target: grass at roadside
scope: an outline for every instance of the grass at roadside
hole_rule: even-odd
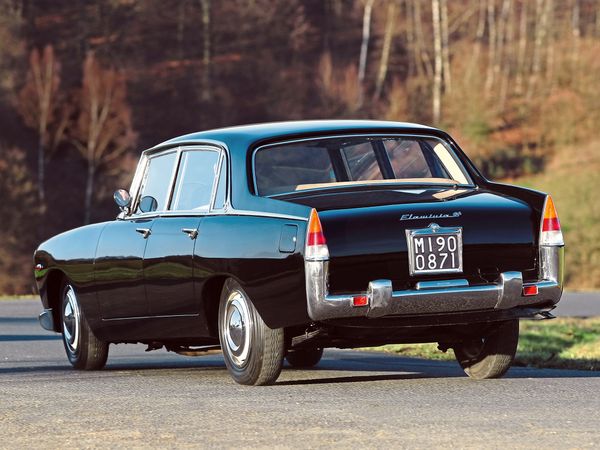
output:
[[[515,365],[545,368],[552,368],[592,370],[600,370],[600,318],[577,319],[573,318],[558,318],[550,321],[521,321],[520,340]],[[367,349],[395,353],[400,355],[442,360],[454,360],[454,355],[451,349],[446,353],[437,350],[437,344],[409,344],[405,345],[389,345]]]
[[[37,295],[28,295],[8,296],[4,296],[0,295],[0,301],[4,301],[25,300],[39,300],[39,296]]]
[[[511,183],[524,186],[550,193],[554,198],[565,237],[566,247],[566,287],[571,290],[600,289],[600,202],[597,189],[600,171],[600,143],[592,143],[581,147],[563,149],[554,156],[542,174],[507,181]]]

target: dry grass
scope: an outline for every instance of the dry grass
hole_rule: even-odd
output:
[[[566,247],[566,287],[572,290],[600,289],[600,201],[598,187],[600,180],[600,142],[580,146],[565,148],[557,152],[541,175],[526,176],[509,182],[533,188],[552,194],[556,205],[565,237]]]
[[[514,365],[547,368],[577,369],[586,370],[600,370],[600,318],[579,319],[571,318],[559,318],[548,321],[521,321],[519,347]],[[397,344],[368,349],[395,353],[400,355],[442,360],[455,360],[452,350],[443,353],[437,349],[437,344],[419,344],[401,345]]]

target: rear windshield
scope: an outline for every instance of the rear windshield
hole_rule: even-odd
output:
[[[326,138],[293,143],[273,145],[261,148],[255,153],[254,170],[257,191],[259,195],[266,196],[289,193],[302,190],[363,184],[404,183],[411,184],[468,185],[472,183],[463,166],[449,145],[437,138],[408,136],[378,137],[356,137]]]

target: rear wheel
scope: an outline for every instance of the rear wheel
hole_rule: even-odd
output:
[[[219,337],[226,365],[233,379],[238,383],[246,385],[266,385],[273,384],[281,372],[284,354],[284,329],[271,329],[264,322],[248,296],[236,281],[229,279],[225,283],[221,296],[219,310]]]
[[[291,366],[297,368],[309,368],[314,366],[318,364],[322,358],[323,352],[323,348],[309,348],[307,349],[291,350],[287,352],[286,359]]]
[[[485,336],[459,344],[454,347],[454,352],[457,360],[468,376],[475,379],[479,379],[498,378],[503,376],[509,369],[514,359],[517,348],[519,336],[519,320],[512,320],[501,323],[488,332]]]
[[[62,336],[65,349],[68,359],[75,369],[84,370],[94,370],[101,369],[106,363],[108,355],[108,343],[98,340],[88,325],[83,312],[80,307],[75,289],[69,284],[65,284],[62,290],[61,319]]]

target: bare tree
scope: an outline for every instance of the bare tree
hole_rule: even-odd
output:
[[[442,68],[444,88],[446,92],[450,93],[452,89],[449,42],[448,8],[447,4],[447,0],[440,0],[440,13],[442,45]]]
[[[202,83],[202,101],[209,101],[211,97],[211,39],[210,41],[211,33],[210,27],[211,23],[211,4],[210,0],[200,0],[202,12],[203,40],[203,60]]]
[[[494,83],[494,62],[496,58],[496,26],[495,7],[494,0],[488,0],[487,5],[488,38],[488,62],[484,90],[486,97],[489,97]]]
[[[433,95],[433,123],[438,124],[440,120],[441,114],[442,75],[443,66],[442,43],[441,32],[440,15],[440,0],[432,0],[432,19],[434,39],[434,72]]]
[[[515,86],[515,91],[517,94],[521,94],[523,90],[523,83],[525,68],[525,59],[527,47],[527,2],[522,2],[521,7],[519,25],[519,38],[518,49],[517,64]]]
[[[547,0],[536,0],[536,22],[531,72],[526,93],[526,100],[530,101],[537,86],[542,66],[542,60],[543,46],[545,42],[548,29],[548,9],[546,5]]]
[[[60,84],[60,64],[56,60],[52,46],[47,45],[41,54],[37,48],[31,51],[28,70],[25,83],[18,95],[17,108],[26,125],[36,130],[38,137],[37,156],[38,198],[42,212],[45,207],[45,181],[46,153],[56,146],[62,138],[66,123],[59,111],[60,106],[58,89]]]
[[[422,1],[417,1],[413,3],[413,17],[416,49],[416,53],[419,57],[418,64],[418,71],[420,75],[424,71],[427,78],[433,77],[434,70],[427,50],[425,44],[424,34],[422,26],[422,20],[423,22],[421,7]]]
[[[364,91],[364,81],[366,74],[366,67],[369,43],[370,39],[371,19],[372,11],[374,0],[366,0],[363,12],[362,36],[359,61],[358,72],[359,94],[357,103],[357,107],[362,106]]]
[[[476,30],[474,50],[469,62],[466,76],[467,80],[471,80],[474,71],[479,64],[479,60],[484,37],[486,20],[486,9],[485,0],[479,0],[479,8],[478,20]]]
[[[390,0],[388,3],[386,23],[379,69],[376,82],[374,98],[377,99],[380,97],[384,82],[387,74],[392,41],[395,29],[396,13],[396,0]]]
[[[84,223],[90,223],[95,177],[98,170],[104,166],[108,166],[123,156],[124,152],[134,144],[136,137],[131,124],[131,113],[126,101],[126,85],[125,78],[115,70],[111,68],[107,69],[102,68],[92,52],[89,52],[84,62],[82,88],[78,96],[78,110],[71,132],[72,141],[87,163],[87,171],[85,197],[85,212]]]

